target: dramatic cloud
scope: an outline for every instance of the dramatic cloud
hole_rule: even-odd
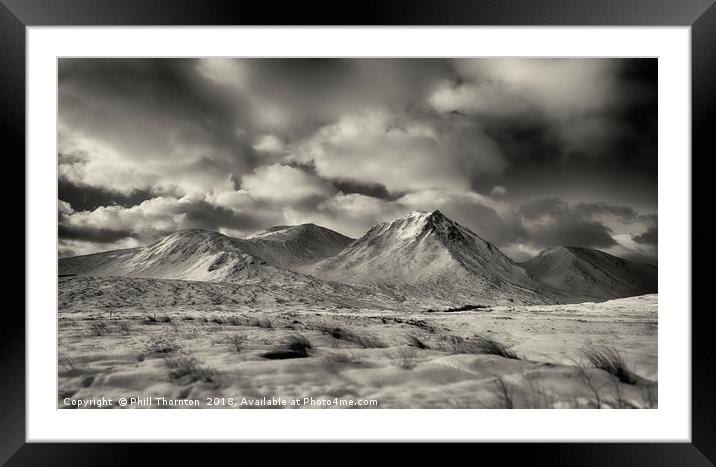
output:
[[[282,203],[293,203],[302,201],[309,198],[323,198],[335,191],[333,185],[315,176],[293,167],[274,164],[274,165],[258,167],[255,172],[242,178],[242,187],[258,198],[270,200]]]
[[[618,76],[620,61],[610,59],[531,59],[509,58],[475,59],[457,60],[457,68],[461,74],[474,81],[491,83],[490,94],[502,96],[506,99],[521,99],[552,118],[562,118],[602,110],[619,100]]]
[[[390,192],[397,192],[441,188],[468,188],[470,174],[501,170],[504,165],[499,149],[495,142],[478,127],[459,121],[441,122],[424,119],[420,120],[408,115],[391,113],[382,109],[344,116],[336,123],[322,127],[311,137],[296,144],[292,149],[292,160],[313,163],[318,174],[330,178],[349,177],[359,182],[383,184]]]
[[[524,260],[549,246],[574,245],[597,248],[653,263],[657,255],[656,59],[257,59],[204,58],[200,59],[59,59],[58,194],[60,256],[142,245],[180,228],[207,228],[240,237],[272,225],[313,222],[355,237],[377,222],[393,219],[413,209],[438,209],[494,243],[515,259]]]
[[[543,199],[522,205],[520,212],[528,223],[531,232],[530,242],[540,247],[571,246],[588,247],[602,249],[613,246],[617,243],[612,236],[613,231],[601,223],[588,218],[588,214],[578,207],[571,207],[564,201],[557,199]]]
[[[643,233],[636,235],[632,235],[632,238],[636,243],[650,245],[657,245],[658,239],[658,231],[657,227],[651,227]]]
[[[533,246],[540,249],[556,246],[579,246],[600,249],[617,253],[623,256],[644,258],[650,256],[643,248],[635,248],[632,242],[625,241],[623,233],[643,228],[642,226],[656,223],[656,214],[640,214],[628,206],[619,206],[602,203],[579,203],[573,206],[560,199],[551,198],[532,201],[522,205],[519,210],[530,232],[528,241]]]

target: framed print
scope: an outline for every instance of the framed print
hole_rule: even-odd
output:
[[[715,7],[709,2],[545,2],[538,12],[529,2],[386,6],[370,2],[348,16],[318,2],[280,12],[248,2],[97,3],[63,2],[3,2],[3,119],[8,150],[8,176],[7,255],[20,255],[19,242],[25,244],[24,304],[7,308],[2,454],[10,466],[48,463],[132,463],[167,449],[155,443],[178,443],[172,453],[186,463],[198,462],[204,449],[230,450],[229,441],[260,454],[272,442],[312,443],[293,447],[307,457],[318,448],[332,458],[368,459],[365,442],[463,442],[503,454],[507,442],[510,460],[543,458],[566,465],[711,465],[716,458],[709,307],[697,302],[709,273],[692,268],[692,254],[705,265],[713,257],[712,234],[704,222],[709,194],[693,190],[697,177],[708,177],[712,148]],[[442,448],[415,446],[409,456],[419,460]],[[21,281],[14,267],[7,280]],[[21,216],[17,193],[25,193]]]

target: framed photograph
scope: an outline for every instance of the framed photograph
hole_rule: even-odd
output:
[[[231,456],[237,441],[254,456],[266,455],[267,443],[293,443],[289,459],[313,459],[318,448],[328,463],[365,463],[374,455],[361,442],[414,443],[402,459],[420,461],[444,451],[424,443],[470,442],[505,458],[547,465],[712,465],[716,460],[714,353],[709,306],[697,301],[710,272],[692,273],[692,254],[705,265],[713,259],[713,232],[703,223],[711,193],[694,191],[695,179],[710,176],[716,98],[711,88],[716,76],[716,9],[712,1],[526,2],[365,3],[348,15],[323,2],[277,9],[252,2],[4,1],[1,9],[3,133],[11,148],[6,155],[8,182],[7,254],[24,262],[24,276],[8,268],[8,281],[24,282],[24,301],[6,311],[1,451],[8,465],[125,465],[158,454],[186,463],[204,462],[207,448]]]

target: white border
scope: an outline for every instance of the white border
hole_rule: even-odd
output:
[[[27,441],[101,440],[162,441],[185,440],[472,440],[493,441],[592,440],[627,441],[690,441],[690,428],[690,32],[690,28],[557,28],[549,27],[373,28],[205,28],[65,28],[29,27],[27,33],[27,233]],[[523,411],[463,410],[173,410],[56,410],[56,154],[56,56],[642,56],[659,57],[659,285],[659,409],[638,411],[542,410]],[[300,418],[301,431],[292,428]]]

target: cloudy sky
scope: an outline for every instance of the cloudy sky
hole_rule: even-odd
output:
[[[415,209],[438,209],[500,247],[515,260],[526,260],[544,248],[562,245],[592,247],[625,257],[656,263],[657,245],[657,59],[59,59],[59,167],[58,196],[60,257],[142,245],[181,228],[205,228],[240,237],[273,225],[312,222],[356,238],[377,222],[393,219]]]

